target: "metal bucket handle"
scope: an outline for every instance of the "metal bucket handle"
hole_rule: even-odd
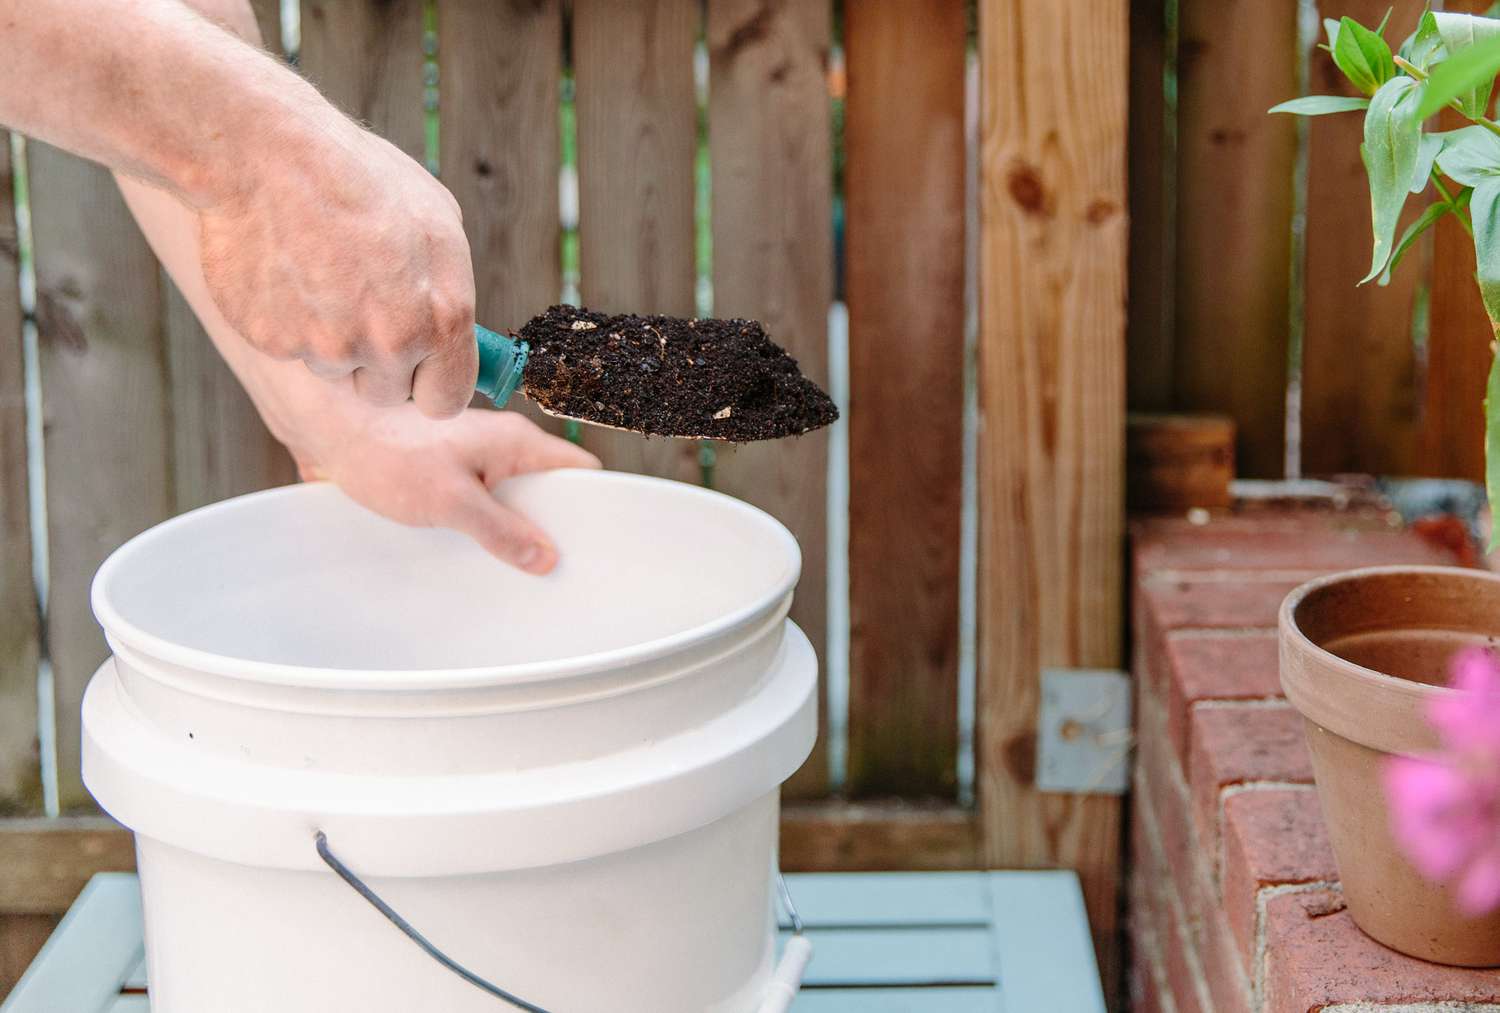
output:
[[[438,948],[380,897],[356,874],[332,853],[325,833],[319,829],[315,835],[315,845],[320,859],[357,893],[434,960],[450,971],[479,989],[527,1013],[550,1013],[545,1008],[528,1001],[486,980],[458,963]],[[796,909],[784,877],[779,870],[774,870],[779,898],[791,922],[794,937],[788,941],[756,1013],[786,1013],[798,992],[812,953],[811,942],[805,936],[803,923]]]

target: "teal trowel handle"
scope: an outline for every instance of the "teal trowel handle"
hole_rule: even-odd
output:
[[[529,346],[525,341],[507,337],[476,324],[474,328],[479,354],[479,368],[476,389],[490,399],[498,409],[503,406],[520,385],[529,353]]]

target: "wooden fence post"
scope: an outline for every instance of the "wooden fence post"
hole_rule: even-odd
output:
[[[965,140],[964,135],[965,13],[961,0],[847,4],[845,9],[848,83],[846,114],[847,239],[846,246],[850,379],[850,495],[849,544],[851,641],[848,787],[851,796],[952,796],[956,785],[958,614],[963,381]]]
[[[831,25],[829,4],[815,0],[798,0],[768,9],[753,0],[708,0],[706,33],[710,60],[709,139],[713,177],[712,200],[714,315],[758,319],[797,359],[803,371],[826,388],[828,379],[828,315],[832,294],[832,145],[827,70]],[[825,677],[827,658],[827,476],[829,433],[825,430],[795,440],[746,445],[720,451],[716,487],[764,508],[790,527],[802,550],[802,572],[791,614],[813,642]],[[782,791],[787,798],[821,795],[827,784],[826,741],[821,733],[813,754]],[[820,704],[821,725],[826,728],[826,708]]]
[[[1475,283],[1475,257],[1473,241],[1455,221],[1440,221],[1434,228],[1429,331],[1421,427],[1417,437],[1418,455],[1423,473],[1483,481],[1485,467],[1483,401],[1494,333]],[[1443,7],[1450,12],[1484,13],[1490,0],[1447,0]],[[1465,124],[1456,113],[1444,113],[1439,123],[1443,129],[1454,129]]]
[[[1247,4],[1222,0],[1185,0],[1179,7],[1179,31],[1175,369],[1177,410],[1222,412],[1234,418],[1239,436],[1237,459],[1243,477],[1280,477],[1284,470],[1294,175],[1298,126],[1291,116],[1267,116],[1267,108],[1296,94],[1298,62],[1298,0],[1256,0]]]
[[[37,812],[42,807],[37,728],[37,690],[40,614],[33,584],[31,542],[22,314],[19,298],[19,244],[12,200],[13,183],[9,134],[0,129],[0,813],[11,815]]]
[[[174,509],[173,446],[170,385],[163,296],[157,261],[135,224],[107,170],[41,143],[28,144],[38,301],[37,308],[44,412],[50,589],[45,626],[54,677],[59,796],[64,811],[94,809],[80,776],[80,708],[84,687],[108,652],[89,605],[89,586],[101,560],[126,539],[171,515]]]
[[[1355,287],[1370,267],[1370,200],[1360,151],[1364,117],[1356,112],[1308,119],[1306,258],[1301,400],[1302,466],[1303,473],[1367,472],[1379,474],[1411,474],[1416,468],[1415,446],[1418,400],[1413,328],[1416,294],[1427,268],[1428,244],[1413,250],[1385,288],[1373,283]],[[1414,28],[1426,4],[1418,0],[1349,0],[1324,0],[1322,14],[1327,17],[1350,16],[1373,28],[1391,10],[1387,35],[1393,47]],[[1317,94],[1355,94],[1326,51],[1314,50],[1309,57],[1309,92]],[[1431,193],[1410,199],[1402,227],[1432,198]]]
[[[695,315],[694,168],[697,128],[692,59],[700,21],[697,0],[578,0],[573,10],[573,53],[576,83],[579,190],[580,287],[584,303],[600,311]],[[604,431],[586,431],[585,442],[609,467],[694,481],[698,480],[698,447],[694,440],[658,440]]]
[[[1117,978],[1116,896],[1120,857],[1120,798],[1105,795],[1041,793],[1034,783],[1040,672],[1043,666],[1117,668],[1122,662],[1125,374],[1127,10],[1125,0],[981,0],[980,373],[980,598],[978,795],[986,861],[998,867],[1063,866],[1079,870],[1107,983]]]

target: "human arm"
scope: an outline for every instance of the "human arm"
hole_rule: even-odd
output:
[[[551,571],[557,560],[556,548],[539,526],[499,504],[489,489],[511,475],[562,467],[598,467],[598,459],[567,441],[551,436],[517,413],[471,408],[452,421],[439,422],[423,417],[412,405],[383,410],[355,397],[348,377],[331,386],[292,362],[274,361],[256,353],[233,330],[208,295],[199,264],[191,211],[168,193],[133,179],[120,177],[120,188],[152,246],[272,432],[292,453],[304,478],[330,479],[363,505],[403,523],[453,528],[465,532],[496,556],[537,574]]]
[[[244,5],[212,0],[197,4],[209,17],[176,0],[99,3],[95,0],[0,0],[0,123],[90,158],[165,191],[183,204],[200,252],[204,291],[228,324],[251,345],[275,358],[300,360],[323,379],[349,378],[355,393],[375,405],[395,405],[412,396],[424,414],[441,418],[460,413],[472,392],[478,365],[473,338],[473,275],[456,201],[420,166],[340,113],[288,67],[214,22],[239,30]]]

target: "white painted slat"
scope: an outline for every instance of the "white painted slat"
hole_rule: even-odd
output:
[[[135,876],[120,872],[94,875],[0,1009],[4,1013],[92,1013],[105,1010],[120,991],[121,982],[140,959],[144,947],[139,886]]]
[[[144,991],[147,985],[147,966],[144,952],[132,970],[126,976],[121,986],[122,990],[137,991]]]
[[[985,872],[952,872],[948,873],[822,873],[789,875],[786,881],[804,923],[808,925],[987,925],[991,917]]]
[[[989,985],[997,981],[997,967],[990,931],[987,926],[951,928],[810,929],[807,933],[813,944],[813,956],[803,983],[820,986]]]
[[[143,995],[128,995],[119,997],[108,1009],[106,1013],[150,1013],[150,1004],[148,998]]]
[[[1104,1013],[1105,1007],[1083,898],[1075,873],[1038,871],[992,874],[987,879],[995,917],[992,931],[1000,968],[1000,980],[1006,1010],[1013,1013],[1035,1010],[1066,1010],[1070,1013]]]
[[[985,988],[951,988],[807,989],[799,994],[792,1007],[793,1013],[998,1013],[1002,1010],[1000,993],[995,987]]]

